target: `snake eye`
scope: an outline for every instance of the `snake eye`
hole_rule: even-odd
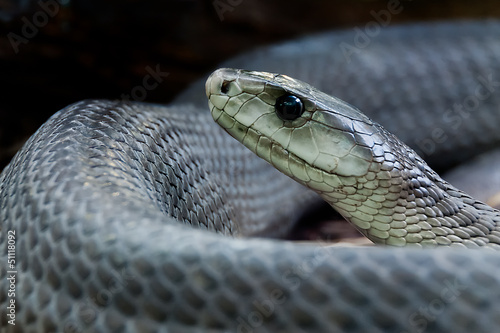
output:
[[[276,113],[280,119],[292,121],[300,117],[304,111],[304,106],[301,100],[296,96],[288,94],[283,96],[279,97],[276,101],[275,107]]]

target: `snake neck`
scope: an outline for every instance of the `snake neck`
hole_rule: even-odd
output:
[[[430,246],[456,246],[472,248],[484,246],[500,248],[500,212],[473,198],[444,180],[426,164],[424,160],[405,144],[381,127],[377,126],[379,134],[384,137],[384,141],[389,143],[390,151],[382,157],[373,157],[377,163],[372,163],[368,174],[362,177],[347,177],[337,176],[341,184],[334,192],[320,194],[363,234],[375,243],[399,246],[411,245]]]
[[[412,149],[354,107],[343,101],[322,92],[304,82],[286,76],[262,72],[253,72],[231,69],[220,69],[212,74],[205,85],[213,118],[230,134],[256,154],[293,179],[317,192],[339,212],[373,242],[398,246],[417,244],[421,246],[460,246],[471,247],[488,246],[500,248],[500,217],[499,212],[465,194],[440,178]],[[284,111],[277,96],[293,97],[294,114],[283,117]]]

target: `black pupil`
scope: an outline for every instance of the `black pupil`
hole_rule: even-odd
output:
[[[278,98],[275,105],[276,112],[279,118],[283,120],[294,120],[300,117],[304,111],[304,107],[302,102],[297,96],[291,95],[285,95]]]

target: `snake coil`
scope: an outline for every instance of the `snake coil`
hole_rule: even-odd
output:
[[[33,135],[0,175],[0,247],[2,251],[0,277],[1,326],[9,332],[206,332],[494,332],[500,325],[500,255],[494,251],[443,248],[434,250],[379,248],[344,248],[307,245],[245,236],[280,236],[288,231],[304,208],[315,204],[317,197],[279,173],[222,132],[210,119],[200,82],[180,96],[171,106],[160,106],[131,102],[80,101],[55,114]],[[500,71],[499,22],[493,21],[415,25],[387,28],[368,47],[346,59],[339,45],[353,42],[353,31],[328,33],[259,50],[227,62],[224,66],[288,73],[358,106],[422,153],[434,166],[443,167],[437,156],[452,164],[500,142],[500,131],[490,131],[492,124],[500,124],[500,97],[495,92]],[[466,120],[451,109],[458,99],[465,107],[480,86],[493,89]],[[15,274],[7,270],[9,235],[15,235]],[[449,138],[438,147],[431,131],[438,128]],[[9,324],[10,304],[15,301],[15,326]],[[446,117],[432,115],[433,110],[445,110]],[[9,295],[14,281],[15,297]]]

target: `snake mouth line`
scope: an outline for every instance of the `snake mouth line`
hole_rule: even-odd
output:
[[[207,92],[212,115],[215,121],[237,140],[244,142],[248,131],[253,131],[256,136],[263,136],[276,147],[280,147],[283,152],[291,156],[307,168],[325,174],[341,176],[363,176],[368,170],[370,164],[374,162],[375,154],[373,147],[362,139],[366,136],[378,135],[380,125],[372,121],[356,108],[339,99],[335,99],[340,107],[344,107],[355,112],[356,117],[349,113],[345,114],[333,107],[329,107],[315,101],[311,103],[299,118],[292,120],[282,120],[281,126],[271,129],[271,133],[264,133],[254,125],[271,114],[275,114],[277,112],[267,110],[255,116],[250,125],[241,123],[236,116],[246,104],[256,99],[270,108],[274,110],[275,106],[273,102],[255,95],[243,100],[236,111],[227,112],[226,108],[230,99],[219,105],[213,104],[210,98],[214,95],[218,96],[219,88],[216,93]],[[296,131],[304,131],[308,134],[306,144],[301,144],[294,153],[289,148],[292,141],[285,142],[286,146],[278,140],[273,137],[283,126],[291,130],[290,137]],[[338,140],[325,150],[320,148],[322,139],[318,139],[309,132],[315,127],[321,132],[336,131]],[[259,152],[257,144],[261,141],[256,139],[254,144],[249,145],[244,143],[248,148],[259,156],[274,165],[268,157]],[[303,149],[309,150],[308,146],[317,153],[315,157],[309,153],[301,154]],[[328,122],[329,118],[336,119],[334,125]],[[290,93],[287,89],[282,88],[285,95]],[[324,157],[331,154],[331,158]],[[354,131],[358,136],[352,135]],[[274,149],[272,145],[268,150]],[[372,138],[368,142],[373,143]],[[295,180],[301,179],[295,176]],[[222,116],[224,120],[220,120]]]
[[[259,150],[259,143],[262,140],[257,140],[257,144],[253,145],[249,145],[245,138],[251,134],[247,132],[251,131],[255,133],[255,135],[259,135],[259,131],[245,126],[233,117],[230,116],[224,111],[210,103],[212,116],[214,116],[214,110],[216,110],[218,114],[214,119],[222,128],[227,133],[232,136],[235,140],[242,142],[245,147],[289,177],[303,184],[309,188],[317,191],[318,189],[311,184],[313,178],[307,173],[309,179],[303,179],[292,172],[289,163],[285,163],[289,166],[285,168],[280,168],[281,163],[276,163],[273,161],[271,156],[278,156],[282,159],[293,160],[303,165],[306,170],[313,170],[313,172],[320,173],[322,179],[328,177],[332,177],[332,174],[308,162],[296,154],[288,150],[278,141],[265,135],[265,139],[269,140],[268,146],[261,145],[265,150]],[[229,129],[218,120],[223,114],[227,115],[233,122],[233,124]],[[234,131],[230,130],[235,127],[248,129],[244,136],[240,139],[236,138]],[[346,195],[349,194],[343,190],[343,185],[337,188],[334,187],[330,192],[334,192]],[[265,152],[271,152],[272,150],[273,154],[265,154]]]

